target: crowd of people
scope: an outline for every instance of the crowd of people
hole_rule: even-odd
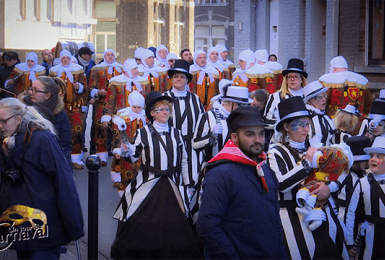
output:
[[[111,257],[115,259],[141,258],[244,259],[385,259],[381,248],[385,235],[381,232],[385,218],[385,89],[374,101],[366,77],[348,70],[347,60],[341,55],[330,60],[330,72],[320,76],[318,80],[308,82],[304,62],[297,58],[290,59],[285,69],[276,56],[263,49],[254,52],[250,49],[240,52],[238,69],[228,58],[228,49],[219,43],[206,51],[183,49],[179,55],[168,51],[165,45],[136,49],[133,57],[127,57],[123,64],[117,63],[114,49],[107,49],[98,65],[92,60],[93,50],[83,46],[74,57],[69,50],[62,50],[55,63],[52,50],[42,51],[43,64],[39,66],[37,53],[31,52],[21,64],[15,51],[7,51],[2,56],[4,64],[0,69],[0,130],[3,146],[2,153],[1,210],[6,213],[15,205],[19,204],[45,211],[47,221],[37,227],[49,225],[50,233],[58,237],[55,242],[32,247],[15,241],[13,245],[21,256],[29,257],[30,251],[43,251],[57,256],[61,246],[70,239],[75,240],[81,236],[82,218],[71,170],[84,169],[83,153],[96,154],[101,160],[101,166],[108,167],[108,156],[113,156],[110,168],[112,183],[121,198],[114,216],[119,222],[116,236],[111,249]],[[91,143],[85,144],[85,125],[90,105],[92,109]],[[23,174],[17,183],[9,181],[9,171],[17,169]],[[28,195],[19,200],[10,195],[24,188]],[[50,177],[45,181],[33,179],[33,171]],[[69,201],[74,202],[73,216],[65,213]],[[66,202],[62,201],[66,192],[71,195]],[[41,194],[49,197],[46,205]],[[58,205],[47,208],[55,200]],[[50,224],[53,219],[59,219],[56,224]],[[42,185],[49,187],[46,193]]]

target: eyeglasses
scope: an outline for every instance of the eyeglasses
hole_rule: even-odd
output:
[[[31,93],[35,95],[37,92],[44,93],[50,93],[46,91],[41,91],[33,88],[31,87],[27,90],[31,91]]]
[[[9,120],[15,116],[17,115],[13,115],[7,118],[8,119],[0,120],[0,123],[2,126],[6,126],[8,121]]]
[[[292,75],[288,76],[286,76],[288,80],[298,80],[300,77],[301,76],[295,75],[294,76]]]
[[[167,61],[171,62],[175,62],[176,60],[174,59],[170,59]]]
[[[170,112],[170,109],[168,108],[160,108],[152,110],[157,113],[162,112],[166,111],[164,112]]]

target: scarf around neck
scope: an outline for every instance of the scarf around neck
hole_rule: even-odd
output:
[[[263,160],[260,164],[246,156],[240,149],[240,148],[236,146],[232,140],[228,140],[224,147],[223,148],[215,157],[208,161],[208,163],[217,162],[215,161],[224,160],[229,160],[233,162],[247,165],[256,167],[257,174],[261,179],[263,188],[268,192],[268,187],[264,177],[264,173],[262,167],[262,165],[266,163],[267,156],[265,152],[262,152],[258,157]]]

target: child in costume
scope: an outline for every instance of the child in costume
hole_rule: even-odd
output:
[[[125,141],[124,139],[131,143],[133,141],[136,130],[141,128],[146,125],[146,120],[145,113],[143,109],[144,105],[144,97],[137,91],[132,91],[128,98],[130,107],[124,108],[117,111],[117,115],[113,117],[114,126],[113,127],[113,142],[112,146],[114,155],[111,166],[111,176],[114,187],[118,188],[118,195],[121,197],[126,187],[136,176],[140,166],[140,160],[133,163],[127,161],[120,158],[121,152],[121,143]]]
[[[385,254],[383,248],[385,240],[384,224],[385,222],[385,196],[384,192],[385,188],[385,137],[380,136],[374,139],[373,145],[364,149],[365,152],[370,155],[369,164],[370,171],[367,176],[360,179],[354,189],[351,200],[348,205],[346,219],[346,232],[345,237],[348,247],[350,256],[353,257],[359,254],[359,259],[385,259]],[[357,219],[359,222],[359,227],[356,233],[354,229],[354,224]]]

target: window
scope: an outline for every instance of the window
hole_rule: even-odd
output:
[[[21,20],[25,20],[26,18],[26,0],[19,0],[19,19]]]
[[[41,17],[40,18],[40,13],[41,9],[40,0],[34,0],[34,17],[35,21],[40,21]]]
[[[196,23],[195,30],[195,50],[203,50],[207,51],[210,46],[215,46],[218,44],[222,44],[226,45],[226,39],[227,41],[225,22],[220,22],[213,19],[209,12],[208,16],[209,20],[205,22],[200,22],[200,24]]]
[[[54,5],[53,1],[55,0],[47,0],[47,19],[51,22],[55,21],[54,20]]]
[[[98,21],[95,30],[95,45],[96,49],[97,57],[102,57],[102,55],[107,48],[112,48],[110,49],[116,50],[116,6],[114,1],[95,1],[95,16]]]
[[[158,3],[154,2],[154,14],[153,18],[154,28],[154,45],[157,46],[161,44],[162,44],[162,37],[164,28],[163,27],[165,23],[164,18],[164,7],[162,3]]]
[[[220,6],[226,6],[228,4],[227,1],[228,0],[195,0],[195,4],[198,5],[203,5]]]
[[[182,49],[182,45],[184,22],[184,11],[182,6],[175,6],[175,26],[174,30],[175,34],[174,36],[175,42],[175,48],[176,46],[175,52],[179,54]]]
[[[369,3],[368,21],[369,25],[368,46],[368,59],[369,65],[376,66],[385,66],[385,35],[384,31],[385,17],[384,13],[385,11],[385,2],[382,0],[371,0],[366,3]]]

